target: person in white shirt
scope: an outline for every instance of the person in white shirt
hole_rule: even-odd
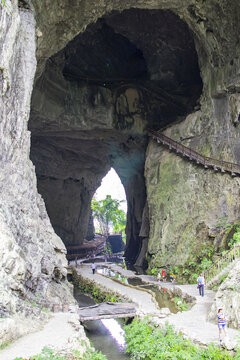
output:
[[[199,295],[203,297],[204,295],[204,287],[205,283],[204,276],[201,274],[199,274],[199,276],[197,280],[197,286],[199,290]]]
[[[92,263],[91,267],[93,275],[95,273],[95,269],[96,269],[95,263]]]

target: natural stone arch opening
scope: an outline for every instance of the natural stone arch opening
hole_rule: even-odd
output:
[[[110,219],[110,223],[107,228],[107,224],[103,222],[101,223],[98,218],[93,211],[90,217],[89,225],[88,230],[88,235],[87,239],[93,239],[95,234],[103,234],[107,236],[107,241],[113,254],[122,252],[125,248],[126,238],[126,224],[119,222],[119,227],[116,229],[114,225]],[[127,215],[127,206],[126,195],[124,187],[119,177],[114,168],[111,168],[104,178],[102,179],[101,184],[95,193],[93,199],[99,202],[106,199],[108,195],[113,199],[115,205],[115,200],[117,200],[119,204],[118,209],[123,212]]]
[[[192,34],[187,26],[178,16],[167,10],[152,10],[131,9],[120,12],[112,12],[87,27],[85,32],[77,36],[62,50],[47,60],[45,70],[36,83],[33,93],[30,126],[32,134],[31,159],[35,165],[38,179],[38,188],[44,199],[53,227],[66,245],[80,244],[86,236],[90,207],[90,201],[102,178],[113,165],[125,188],[128,206],[126,257],[134,263],[140,255],[141,264],[147,248],[146,241],[148,234],[148,216],[144,173],[145,153],[148,141],[146,128],[162,129],[170,124],[181,120],[196,107],[202,90],[202,84],[196,51]]]

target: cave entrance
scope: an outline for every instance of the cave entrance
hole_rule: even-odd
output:
[[[107,248],[110,253],[119,253],[124,251],[126,242],[126,234],[125,230],[126,226],[126,219],[127,209],[126,196],[124,188],[119,177],[112,167],[107,174],[102,180],[101,185],[97,190],[92,199],[92,215],[94,223],[95,233],[99,233],[105,235],[107,239]]]
[[[67,246],[81,244],[86,237],[90,211],[91,200],[102,179],[112,166],[116,170],[125,188],[128,207],[126,233],[127,237],[125,255],[129,261],[134,262],[140,257],[143,261],[147,248],[148,228],[148,212],[144,173],[146,151],[148,144],[147,128],[159,130],[180,121],[196,107],[202,90],[202,85],[193,35],[185,23],[171,11],[139,9],[132,8],[121,12],[115,11],[105,15],[95,23],[89,24],[84,32],[75,37],[64,49],[47,60],[45,70],[36,83],[33,91],[31,108],[30,127],[32,135],[31,158],[36,167],[39,193],[43,196],[50,219],[55,230]]]

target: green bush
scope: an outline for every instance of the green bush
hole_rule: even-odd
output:
[[[196,254],[191,257],[184,265],[175,266],[169,271],[175,274],[176,274],[178,283],[179,282],[190,283],[196,283],[199,273],[202,273],[208,269],[212,264],[213,263],[212,258],[216,251],[212,245],[210,244],[206,244],[201,246],[201,249],[198,250]]]
[[[184,301],[186,300],[184,300],[179,297],[177,295],[174,299],[174,303],[176,304],[180,311],[187,311],[188,309],[188,304]]]
[[[172,326],[167,326],[161,329],[157,327],[151,322],[149,318],[146,318],[140,321],[134,319],[131,324],[125,326],[125,335],[127,346],[126,352],[131,355],[131,360],[160,360],[158,359],[191,360],[209,359],[214,360],[227,360],[232,358],[227,351],[221,349],[215,345],[211,345],[205,349],[198,348],[189,340],[184,339],[182,335],[175,333]]]

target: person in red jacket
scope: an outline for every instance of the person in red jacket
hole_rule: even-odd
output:
[[[165,283],[166,281],[166,272],[164,268],[162,271],[162,278]]]

